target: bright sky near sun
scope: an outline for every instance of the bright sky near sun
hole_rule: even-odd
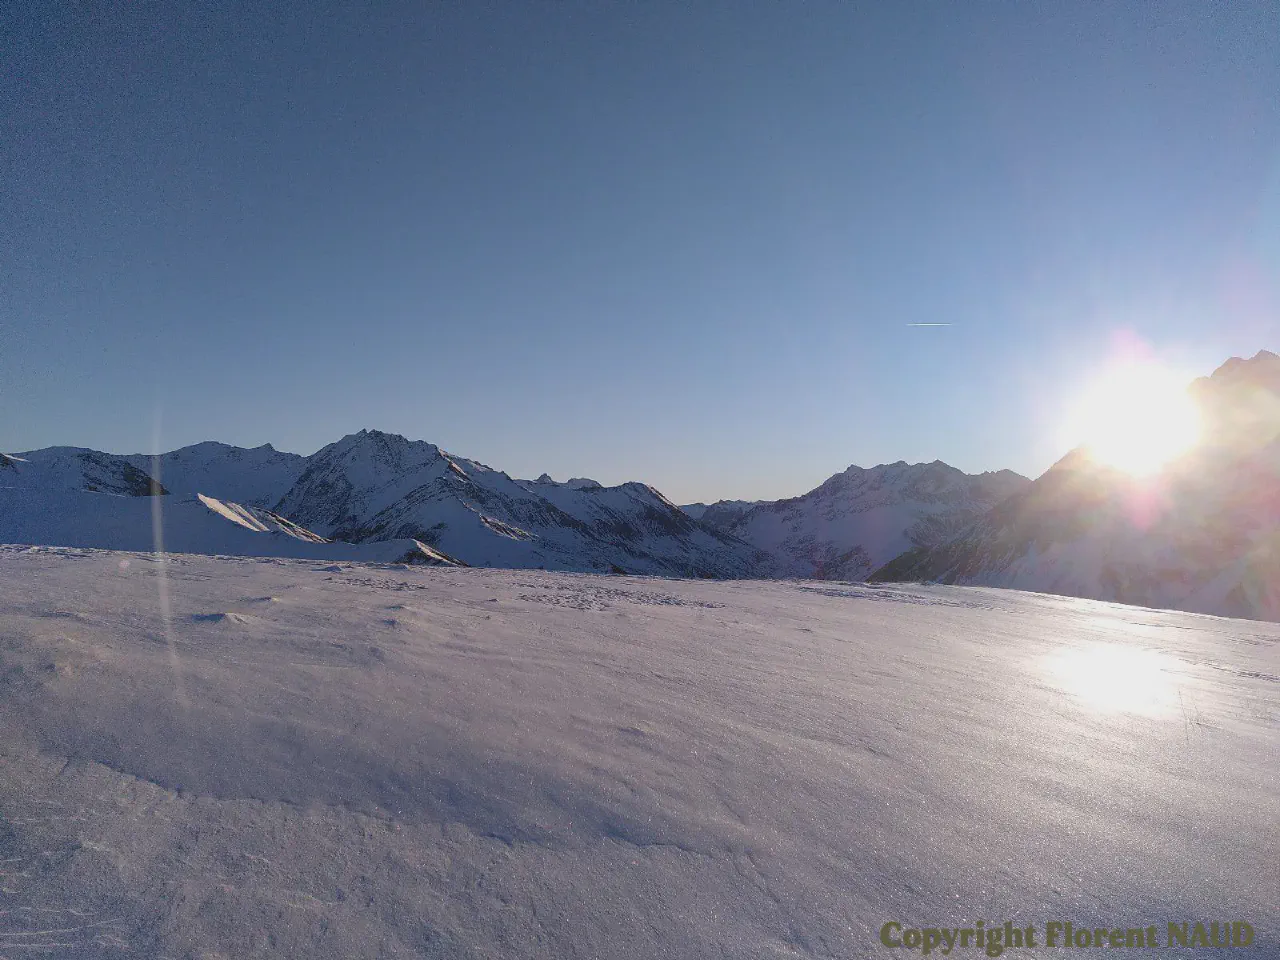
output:
[[[164,448],[210,439],[308,452],[362,426],[403,433],[522,475],[649,481],[677,501],[796,496],[849,464],[942,459],[969,472],[1008,467],[1034,476],[1063,454],[1063,432],[1124,344],[1139,343],[1168,369],[1204,375],[1228,357],[1274,347],[1280,296],[1280,40],[1274,1],[1223,4],[499,3],[19,5],[0,27],[7,95],[0,100],[5,186],[0,197],[0,450],[71,443],[124,453],[150,449],[158,416]]]
[[[1106,365],[1080,390],[1078,402],[1064,421],[1061,447],[1066,450],[1082,444],[1094,459],[1137,477],[1149,476],[1192,448],[1201,437],[1201,414],[1187,390],[1187,376],[1157,362],[1145,362],[1121,355]]]

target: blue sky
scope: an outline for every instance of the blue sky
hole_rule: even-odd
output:
[[[5,92],[0,107],[0,449],[76,444],[125,453],[150,449],[158,417],[164,448],[210,439],[308,452],[362,426],[406,434],[519,474],[647,480],[679,500],[795,496],[849,464],[942,459],[969,471],[1009,467],[1034,476],[1056,459],[1063,411],[1122,335],[1196,374],[1230,356],[1280,347],[1280,11],[1275,4],[586,3],[422,4],[16,5],[0,21]]]

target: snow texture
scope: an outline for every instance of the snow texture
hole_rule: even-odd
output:
[[[442,569],[4,547],[0,561],[0,956],[69,958],[288,957],[838,958],[886,955],[875,936],[886,920],[934,926],[1070,920],[1078,925],[1143,926],[1181,919],[1248,920],[1258,932],[1250,956],[1280,955],[1276,854],[1280,847],[1280,626],[977,588],[876,588],[826,582],[707,582],[467,569]]]

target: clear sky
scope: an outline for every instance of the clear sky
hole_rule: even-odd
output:
[[[850,464],[942,459],[970,472],[1007,467],[1035,476],[1056,459],[1064,405],[1122,335],[1199,374],[1231,355],[1280,348],[1280,3],[1059,3],[654,2],[59,4],[5,2],[0,21],[0,450],[73,443],[118,452],[150,451],[158,414],[165,449],[206,439],[308,452],[363,426],[406,434],[520,475],[649,481],[677,500],[795,496]]]

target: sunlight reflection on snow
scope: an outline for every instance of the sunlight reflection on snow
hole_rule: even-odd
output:
[[[1173,683],[1169,671],[1175,661],[1166,655],[1150,650],[1106,643],[1094,643],[1050,656],[1048,667],[1051,677],[1070,694],[1086,705],[1100,712],[1154,713],[1170,703],[1174,695]]]

